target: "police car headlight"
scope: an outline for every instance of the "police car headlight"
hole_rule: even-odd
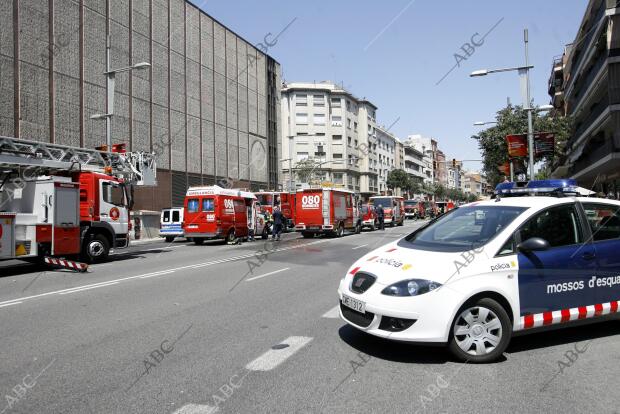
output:
[[[392,296],[415,296],[427,293],[440,287],[442,285],[434,281],[419,279],[407,279],[409,280],[404,280],[391,285],[382,290],[381,294]]]

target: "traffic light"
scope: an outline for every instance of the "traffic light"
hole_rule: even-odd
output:
[[[436,170],[437,170],[438,166],[437,168],[437,161],[433,161],[433,169]]]
[[[453,158],[452,163],[452,167],[455,168],[456,168],[457,162],[456,163],[456,159]]]

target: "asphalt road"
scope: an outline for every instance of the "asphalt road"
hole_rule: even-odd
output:
[[[159,242],[136,246],[113,256],[110,262],[93,266],[88,274],[49,270],[30,265],[0,267],[0,413],[167,413],[185,414],[220,413],[449,412],[616,412],[619,400],[615,380],[620,372],[620,322],[612,322],[515,338],[502,361],[494,364],[476,365],[455,363],[443,348],[406,345],[374,338],[349,327],[337,317],[337,284],[353,260],[367,252],[408,233],[419,224],[409,223],[404,227],[347,236],[340,239],[302,239],[296,234],[287,234],[281,242],[261,241],[234,246],[211,244],[197,246],[181,241],[170,244]]]

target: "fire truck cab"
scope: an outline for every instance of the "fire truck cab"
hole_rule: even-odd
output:
[[[273,214],[273,206],[279,205],[282,213],[286,220],[286,228],[294,228],[295,224],[295,201],[296,193],[261,191],[255,194],[263,212]]]
[[[318,234],[327,234],[339,237],[343,236],[345,231],[354,232],[358,235],[361,231],[361,223],[358,210],[354,203],[354,193],[345,189],[325,188],[310,188],[298,190],[296,196],[296,221],[295,230],[302,233],[303,237],[310,238]]]
[[[197,246],[210,239],[225,239],[229,244],[240,238],[248,238],[250,228],[256,228],[257,208],[257,199],[253,193],[236,189],[227,189],[217,186],[209,186],[205,187],[190,187],[187,192],[184,204],[184,232],[186,237],[192,239]]]
[[[377,207],[380,205],[384,208],[384,221],[385,225],[389,225],[392,227],[395,225],[403,226],[405,218],[404,201],[403,197],[397,196],[376,196],[374,197],[370,197],[370,203]]]

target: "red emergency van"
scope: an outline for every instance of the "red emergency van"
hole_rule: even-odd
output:
[[[322,188],[299,189],[296,194],[295,213],[296,221],[295,230],[301,232],[304,237],[309,238],[319,234],[325,234],[341,236],[347,231],[361,233],[361,222],[358,214],[358,210],[354,205],[354,193],[344,189]]]
[[[397,196],[377,196],[373,197],[370,197],[370,203],[377,207],[381,205],[384,211],[384,224],[392,226],[397,225],[401,226],[404,225],[405,214],[403,197]]]
[[[190,187],[186,194],[184,205],[184,229],[185,237],[193,240],[195,244],[201,244],[208,239],[225,239],[228,243],[233,242],[238,238],[246,238],[249,234],[249,228],[254,228],[256,217],[256,196],[252,193],[235,189],[227,189],[217,186],[208,186],[204,187]]]

